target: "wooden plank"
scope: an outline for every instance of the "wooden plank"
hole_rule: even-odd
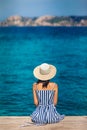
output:
[[[41,126],[37,126],[33,125],[23,127],[22,125],[27,124],[25,123],[29,121],[30,123],[31,121],[30,117],[26,116],[0,116],[0,130],[86,130],[87,128],[87,116],[65,116],[65,118],[61,121],[58,123],[53,124],[49,124]]]

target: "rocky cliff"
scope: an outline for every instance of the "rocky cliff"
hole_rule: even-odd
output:
[[[10,16],[10,17],[1,22],[0,21],[0,26],[87,26],[87,16],[71,16],[67,17],[61,16],[62,17],[54,16],[44,16],[33,18],[18,16]]]

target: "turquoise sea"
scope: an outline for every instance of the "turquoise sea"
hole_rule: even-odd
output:
[[[87,115],[87,27],[7,27],[3,27],[1,28],[0,29],[0,116],[27,116],[31,114],[35,109],[35,106],[33,102],[32,86],[33,82],[34,82],[38,81],[34,78],[32,71],[33,72],[34,67],[44,62],[52,64],[56,66],[57,68],[57,73],[56,77],[51,80],[54,81],[59,84],[59,88],[58,103],[56,107],[58,112],[61,114],[70,115]]]

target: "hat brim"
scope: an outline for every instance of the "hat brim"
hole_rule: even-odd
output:
[[[55,66],[51,65],[50,66],[50,73],[45,75],[42,75],[39,70],[40,68],[40,66],[38,66],[34,69],[33,73],[36,78],[42,80],[49,80],[53,78],[56,74],[57,71]]]

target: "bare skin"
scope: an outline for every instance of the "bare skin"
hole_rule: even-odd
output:
[[[54,96],[54,100],[53,101],[54,105],[56,105],[58,100],[58,85],[52,82],[49,82],[48,87],[47,85],[47,89],[46,87],[44,88],[42,87],[42,83],[39,83],[38,86],[35,82],[33,85],[33,91],[34,103],[37,107],[38,105],[38,99],[36,94],[36,90],[38,87],[38,90],[54,90],[55,91]]]

